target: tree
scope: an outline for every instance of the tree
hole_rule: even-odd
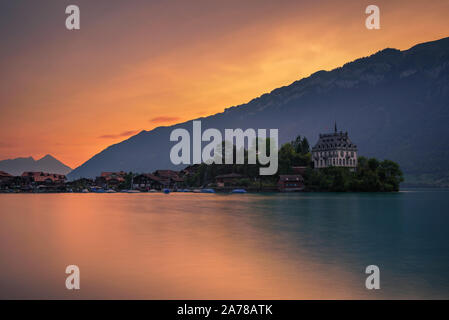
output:
[[[378,160],[374,158],[370,158],[368,161],[368,165],[370,169],[370,170],[375,171],[379,166],[379,162]]]
[[[278,163],[279,161],[278,170],[278,174],[288,174],[292,173],[292,167],[294,159],[296,154],[294,148],[291,143],[285,143],[280,149],[278,155]]]
[[[339,167],[331,167],[318,170],[314,170],[310,168],[306,169],[305,178],[306,189],[313,191],[342,191],[365,192],[377,192],[381,191],[386,192],[398,191],[400,183],[404,180],[398,164],[389,160],[380,161],[374,158],[367,159],[364,157],[359,157],[358,162],[358,167],[356,172],[352,172],[349,168]]]
[[[301,137],[302,136],[298,135],[295,140],[294,140],[289,144],[291,144],[293,148],[296,153],[302,153],[302,142]]]
[[[378,169],[379,177],[384,184],[387,189],[393,189],[384,191],[398,191],[400,182],[404,181],[403,174],[398,164],[390,160],[385,160],[380,163]]]
[[[132,185],[133,173],[131,172],[128,173],[127,172],[124,178],[126,180],[122,182],[118,185],[118,189],[122,189],[120,190],[127,189],[131,189],[132,187]]]
[[[310,146],[308,141],[306,137],[304,137],[301,143],[301,152],[302,154],[306,154],[310,152]]]

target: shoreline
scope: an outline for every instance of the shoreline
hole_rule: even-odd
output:
[[[232,192],[232,190],[222,190],[216,189],[212,192],[208,192],[202,191],[198,192],[190,191],[172,191],[168,192],[160,191],[155,191],[151,192],[147,191],[138,191],[130,192],[126,191],[104,192],[82,192],[58,191],[36,192],[35,191],[19,192],[14,191],[12,192],[4,191],[0,191],[0,194],[169,194],[173,193],[180,194],[274,194],[272,193],[281,194],[304,194],[327,193],[334,193],[343,194],[354,193],[365,194],[372,193],[397,194],[408,189],[432,189],[443,190],[448,188],[441,187],[437,187],[433,188],[429,187],[427,188],[405,188],[398,191],[315,191],[308,190],[300,191],[284,191],[274,190],[252,191],[252,190],[244,192]]]

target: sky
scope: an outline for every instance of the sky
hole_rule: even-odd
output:
[[[370,55],[387,47],[405,50],[418,43],[449,37],[449,0],[387,0],[302,1],[272,0],[167,0],[163,1],[139,0],[59,0],[22,0],[18,1],[0,0],[0,159],[34,156],[35,160],[49,153],[74,169],[102,150],[139,132],[221,112],[226,108],[247,102],[278,87],[284,86],[320,70],[331,70],[357,58]],[[372,3],[380,8],[380,30],[368,30],[365,26],[365,8]],[[67,30],[65,8],[72,3],[80,7],[80,30]]]

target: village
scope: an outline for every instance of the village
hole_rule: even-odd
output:
[[[90,193],[113,193],[120,192],[129,193],[152,192],[186,192],[203,193],[224,192],[243,193],[247,191],[302,191],[304,187],[304,179],[299,172],[303,172],[303,167],[294,168],[299,174],[287,175],[280,175],[278,184],[268,188],[264,187],[259,188],[249,187],[245,180],[249,178],[237,173],[231,173],[216,176],[213,182],[199,188],[190,189],[186,178],[195,173],[199,165],[192,165],[180,171],[168,170],[157,170],[151,173],[133,174],[122,171],[116,172],[104,172],[94,179],[83,178],[68,182],[65,175],[41,172],[25,172],[19,176],[13,176],[0,170],[0,192],[5,193],[63,193],[67,192]]]

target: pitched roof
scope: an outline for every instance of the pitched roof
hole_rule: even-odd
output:
[[[0,177],[14,177],[12,175],[6,172],[2,171],[0,171]]]
[[[41,172],[23,172],[21,177],[29,177],[33,178],[35,182],[42,182],[48,180],[48,179],[54,182],[57,181],[65,180],[67,176],[60,174],[49,173]]]
[[[226,178],[238,178],[242,177],[242,175],[235,173],[229,173],[231,174],[227,174],[219,175],[214,178],[218,179],[217,178],[219,179]]]
[[[154,175],[162,177],[173,177],[178,176],[178,172],[171,170],[156,170],[154,173]]]
[[[122,171],[118,172],[101,172],[101,177],[103,177],[107,178],[111,176],[125,176],[126,174],[126,172]]]
[[[333,133],[325,134],[320,134],[318,142],[316,144],[312,149],[312,151],[318,151],[337,150],[335,149],[342,150],[357,151],[357,146],[351,142],[348,136],[348,133],[338,132]]]

